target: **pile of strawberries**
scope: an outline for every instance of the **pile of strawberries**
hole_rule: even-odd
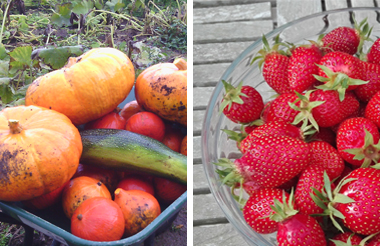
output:
[[[236,143],[243,156],[235,160],[221,159],[216,165],[220,166],[217,171],[224,184],[231,186],[233,195],[243,206],[244,220],[258,233],[266,234],[277,232],[278,245],[380,245],[380,171],[377,164],[380,160],[380,38],[376,41],[369,39],[372,29],[364,19],[352,27],[340,27],[320,36],[319,39],[304,45],[296,45],[280,41],[277,36],[271,48],[263,36],[263,48],[251,63],[258,62],[265,80],[278,96],[265,103],[259,92],[253,87],[241,84],[236,88],[223,80],[226,92],[221,104],[221,110],[227,118],[242,126],[240,132],[224,130]],[[364,53],[362,45],[369,41],[370,49]],[[243,202],[242,195],[243,189],[249,196],[248,200]]]

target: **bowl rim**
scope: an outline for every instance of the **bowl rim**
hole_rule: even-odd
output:
[[[201,136],[201,154],[203,169],[206,175],[207,181],[211,192],[218,205],[221,209],[227,219],[233,226],[243,238],[247,243],[251,244],[254,241],[248,241],[248,237],[236,224],[230,213],[228,213],[227,208],[221,204],[221,200],[219,198],[216,194],[216,191],[212,185],[210,176],[207,170],[206,166],[212,163],[205,163],[206,157],[206,150],[205,152],[206,144],[206,135],[210,126],[210,120],[213,108],[209,106],[216,106],[217,102],[217,96],[220,94],[224,87],[221,81],[226,80],[238,64],[253,50],[262,43],[262,38],[259,38],[250,45],[241,53],[238,56],[227,68],[219,80],[212,93],[207,106],[204,116],[202,125]],[[378,16],[380,13],[380,7],[350,7],[346,8],[340,8],[321,12],[312,14],[298,18],[276,28],[264,35],[267,37],[271,37],[279,33],[285,29],[297,23],[308,20],[314,18],[323,16],[327,16],[331,14],[342,12],[347,12],[352,13],[355,11],[368,11],[377,12]],[[379,17],[377,17],[377,21],[380,23]],[[220,119],[219,122],[220,125]]]

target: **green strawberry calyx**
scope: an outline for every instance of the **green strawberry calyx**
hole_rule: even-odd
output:
[[[336,244],[334,245],[337,246],[365,246],[368,240],[369,240],[374,237],[374,236],[378,234],[378,233],[373,234],[368,236],[360,241],[360,243],[358,244],[353,245],[351,241],[351,238],[356,234],[354,233],[353,233],[348,237],[347,242],[345,242],[338,240],[331,239],[329,240]]]
[[[319,85],[321,86],[316,86],[316,88],[324,90],[335,90],[339,93],[339,97],[340,101],[344,101],[345,93],[347,89],[350,85],[361,85],[369,83],[369,81],[365,81],[363,80],[350,78],[347,74],[339,72],[334,72],[329,68],[325,66],[320,64],[316,64],[326,75],[328,77],[325,77],[317,75],[313,75],[316,79],[325,84]]]
[[[226,92],[223,98],[220,109],[220,113],[222,113],[224,109],[228,106],[228,110],[230,110],[232,106],[233,103],[242,104],[244,103],[241,97],[248,97],[247,95],[241,92],[243,84],[243,81],[239,83],[239,84],[236,88],[225,80],[222,80],[222,82],[224,86]]]
[[[363,160],[361,167],[368,167],[370,166],[372,162],[377,163],[379,161],[380,157],[380,142],[379,142],[375,144],[374,141],[372,134],[366,129],[364,129],[365,133],[364,146],[360,148],[345,149],[344,151],[346,152],[354,155],[353,159],[358,160]]]
[[[255,61],[259,60],[258,65],[260,69],[261,69],[266,57],[270,54],[273,53],[278,53],[283,55],[290,56],[291,54],[289,44],[285,43],[279,41],[279,35],[276,36],[274,42],[273,46],[271,47],[265,35],[262,35],[262,39],[263,47],[262,49],[258,51],[258,55],[253,58],[251,62],[251,66]],[[287,48],[287,50],[281,50],[280,47],[283,46]]]
[[[269,216],[270,219],[274,221],[279,222],[283,221],[288,218],[298,213],[299,211],[294,208],[294,190],[292,187],[289,198],[287,203],[286,198],[285,191],[283,191],[282,202],[275,198],[274,200],[274,204],[269,207],[273,210]]]
[[[358,24],[354,17],[354,13],[353,15],[354,25],[354,29],[358,32],[360,39],[360,41],[357,49],[357,53],[361,54],[363,47],[365,41],[372,41],[370,37],[373,27],[370,27],[367,21],[367,18],[364,19],[359,23]]]
[[[339,193],[342,187],[346,184],[357,179],[353,178],[343,178],[338,184],[336,188],[332,191],[330,178],[324,170],[324,187],[321,192],[314,188],[311,189],[314,191],[309,194],[313,200],[318,206],[324,210],[322,214],[315,214],[312,216],[328,216],[331,220],[334,226],[339,230],[344,233],[343,229],[336,219],[337,218],[344,220],[345,216],[337,209],[335,208],[335,204],[344,204],[351,203],[356,201],[347,196],[343,194]]]
[[[298,98],[292,103],[288,103],[289,106],[293,109],[299,112],[292,123],[293,125],[297,125],[302,122],[301,130],[302,130],[304,136],[312,135],[318,131],[319,131],[319,127],[318,124],[314,118],[312,113],[312,109],[319,106],[325,102],[323,101],[316,101],[310,102],[310,94],[314,91],[312,90],[308,90],[304,95],[296,91],[294,92],[297,94]],[[301,102],[299,106],[295,106],[297,102]]]
[[[212,164],[219,166],[223,169],[217,169],[215,170],[217,174],[218,174],[221,181],[221,185],[226,185],[232,187],[231,192],[232,195],[235,200],[243,207],[246,201],[243,198],[244,191],[243,187],[244,179],[242,175],[238,172],[233,162],[227,158],[221,158],[216,162]],[[240,188],[239,193],[237,196],[235,192],[237,188]]]

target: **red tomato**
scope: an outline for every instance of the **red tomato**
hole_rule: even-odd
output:
[[[105,115],[100,118],[90,122],[85,125],[85,129],[98,129],[102,128],[119,129],[125,129],[126,121],[123,117],[120,116],[117,112],[113,111]]]
[[[57,189],[49,193],[34,198],[30,200],[22,201],[23,205],[27,207],[32,209],[41,210],[51,206],[59,202],[64,188],[69,182],[70,180],[63,185]]]
[[[120,116],[127,120],[133,115],[139,112],[143,111],[142,107],[138,104],[136,100],[135,100],[126,104],[120,112]]]
[[[133,176],[129,176],[120,181],[118,185],[117,184],[117,188],[120,188],[124,190],[141,190],[146,192],[149,193],[154,196],[155,195],[154,188],[152,184],[149,180],[142,178],[144,177],[137,176],[131,177]]]
[[[173,202],[179,197],[187,190],[187,186],[183,184],[177,183],[173,181],[163,178],[158,177],[154,177],[154,183],[156,198],[161,202],[167,205],[171,204]]]
[[[178,130],[168,127],[168,125],[166,125],[166,130],[163,141],[161,142],[171,149],[177,152],[180,152],[181,144],[183,137],[184,137],[182,133]]]
[[[126,125],[125,129],[129,131],[144,135],[152,138],[157,140],[161,142],[163,140],[165,133],[165,125],[162,119],[158,116],[153,113],[144,111],[145,112],[140,112],[135,114],[128,119]]]

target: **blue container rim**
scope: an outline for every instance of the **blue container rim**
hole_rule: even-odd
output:
[[[116,246],[121,245],[130,245],[142,242],[156,231],[157,231],[162,224],[182,208],[187,200],[187,190],[184,193],[162,212],[156,219],[140,232],[132,236],[117,241],[107,242],[98,242],[82,239],[59,227],[29,212],[19,207],[13,203],[7,202],[0,202],[0,208],[6,213],[12,216],[16,215],[40,227],[49,231],[65,240],[65,241],[71,245],[101,246],[110,245]],[[38,228],[28,225],[37,230]],[[15,219],[21,220],[19,217]]]

